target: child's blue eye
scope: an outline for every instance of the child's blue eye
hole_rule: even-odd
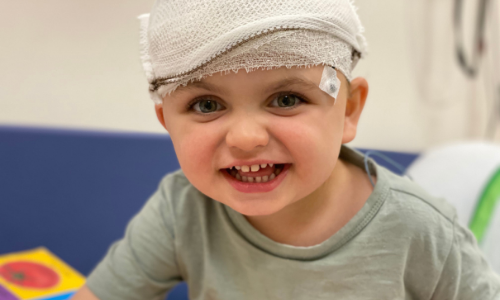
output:
[[[270,105],[276,107],[288,108],[292,108],[306,101],[303,100],[303,99],[296,95],[289,93],[287,94],[281,94],[277,96],[273,100]]]
[[[199,100],[192,103],[189,107],[199,113],[204,114],[214,113],[215,112],[224,109],[224,108],[219,102],[209,99],[202,99],[204,100]]]

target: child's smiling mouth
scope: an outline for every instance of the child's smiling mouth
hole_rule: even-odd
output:
[[[275,179],[279,175],[284,168],[285,164],[260,164],[262,165],[242,166],[235,166],[226,170],[230,175],[240,181],[245,182],[257,182],[255,183],[264,182],[264,183]]]
[[[288,163],[284,164],[274,164],[262,164],[235,166],[223,169],[220,170],[224,176],[235,189],[241,192],[248,193],[254,193],[269,192],[278,186],[287,174],[291,164]]]

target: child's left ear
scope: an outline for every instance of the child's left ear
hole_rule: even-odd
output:
[[[165,129],[167,129],[165,123],[164,115],[163,110],[163,105],[161,104],[155,104],[155,109],[156,115],[158,119],[158,120]]]
[[[358,122],[366,101],[369,89],[368,82],[363,77],[359,77],[352,80],[350,84],[350,92],[347,99],[346,104],[343,138],[342,140],[342,144],[350,142],[354,139],[356,135]]]

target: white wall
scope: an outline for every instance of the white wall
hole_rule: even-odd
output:
[[[148,86],[140,65],[138,41],[138,23],[136,16],[150,10],[153,0],[141,1],[113,0],[18,0],[0,2],[0,123],[114,130],[126,130],[150,132],[162,132],[162,127],[157,123],[152,104],[147,93]]]
[[[150,11],[153,0],[142,1],[118,0],[44,0],[24,0],[8,1],[0,1],[0,124],[29,125],[74,128],[154,132],[164,132],[163,128],[158,124],[147,91],[147,83],[140,66],[138,43],[138,23],[135,16]],[[367,58],[359,64],[355,74],[365,76],[371,85],[370,95],[360,123],[358,138],[351,144],[355,146],[383,149],[418,151],[429,144],[422,126],[422,107],[418,99],[411,72],[406,9],[405,0],[357,0],[360,16],[366,28],[366,34],[370,47],[370,52]]]
[[[420,109],[412,79],[407,36],[406,2],[401,0],[357,0],[358,12],[366,31],[365,35],[368,41],[369,48],[367,58],[361,61],[355,70],[354,75],[366,77],[370,85],[370,91],[365,110],[360,120],[359,133],[352,145],[382,149],[417,151],[423,148],[425,143],[424,134],[416,111]]]

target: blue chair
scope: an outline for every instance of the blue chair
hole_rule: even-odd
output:
[[[0,126],[0,254],[25,250],[44,246],[86,276],[103,256],[112,242],[122,237],[126,224],[156,189],[161,177],[179,167],[169,135],[152,134],[116,133]],[[387,156],[406,167],[418,156],[414,154],[381,151]],[[187,286],[181,283],[168,296],[169,300],[187,299]],[[380,163],[394,169],[381,159]]]

